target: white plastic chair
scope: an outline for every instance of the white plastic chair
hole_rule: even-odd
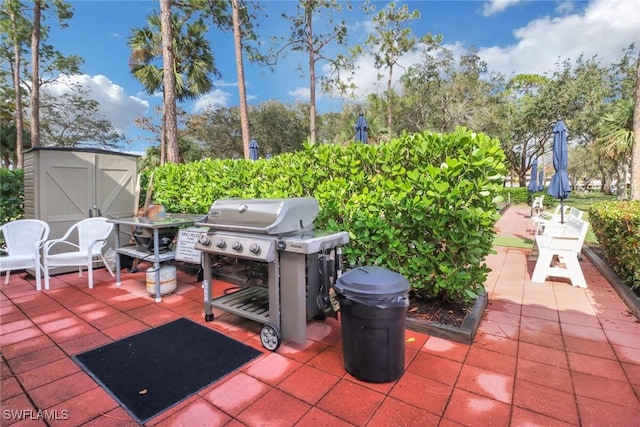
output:
[[[41,292],[41,260],[40,251],[43,243],[48,237],[50,230],[48,224],[40,220],[34,219],[23,219],[10,222],[0,226],[0,231],[4,237],[6,249],[0,248],[0,251],[7,255],[0,256],[0,272],[6,272],[5,284],[8,284],[11,271],[26,269],[35,269],[36,289]]]
[[[82,220],[70,227],[62,238],[48,241],[44,244],[43,258],[44,262],[45,284],[46,289],[49,289],[50,269],[63,266],[79,266],[79,276],[82,277],[82,267],[87,265],[89,281],[88,279],[89,288],[93,289],[93,262],[98,258],[102,260],[109,273],[114,276],[113,272],[106,261],[102,252],[103,247],[106,245],[107,240],[113,229],[113,223],[109,223],[105,217],[95,217]],[[69,241],[69,237],[77,229],[78,244]],[[58,251],[62,247],[71,249],[66,252],[53,253],[52,251],[55,247]]]
[[[531,208],[531,217],[538,214],[544,210],[544,195],[536,197],[534,197],[532,201]]]

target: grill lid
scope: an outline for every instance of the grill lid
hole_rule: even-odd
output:
[[[299,231],[311,226],[319,211],[319,204],[315,198],[306,197],[302,198],[278,199],[224,199],[216,200],[210,208],[204,223],[197,224],[221,230],[277,235]]]

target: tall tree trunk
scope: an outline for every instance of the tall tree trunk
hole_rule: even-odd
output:
[[[165,105],[163,99],[163,106],[162,110],[163,112],[161,129],[160,138],[160,165],[164,165],[167,161],[166,146],[167,148],[166,139],[167,141],[166,134],[166,122]]]
[[[310,109],[309,113],[310,123],[310,142],[315,144],[316,138],[316,87],[315,64],[315,60],[313,40],[312,21],[312,17],[313,7],[311,3],[307,1],[306,8],[306,21],[308,27],[307,38],[307,43],[309,54],[309,68],[310,90]]]
[[[238,0],[232,0],[232,14],[236,63],[240,109],[240,118],[244,156],[245,160],[249,158],[249,151],[250,135],[247,104],[245,83],[243,62],[242,39],[242,34],[239,16],[239,5]]]
[[[623,176],[618,181],[618,200],[626,200],[629,198],[629,194],[626,183],[629,182],[629,164],[625,162]]]
[[[16,154],[17,168],[23,168],[24,166],[23,152],[24,146],[24,130],[23,113],[22,100],[20,86],[21,56],[20,45],[18,41],[18,29],[16,23],[16,15],[12,12],[10,17],[14,34],[14,58],[13,75],[16,107],[15,108],[16,134]]]
[[[389,74],[387,84],[387,98],[388,96],[387,115],[388,137],[391,138],[393,137],[392,124],[393,124],[392,117],[393,106],[392,105],[392,94],[391,90],[392,86],[392,81],[393,65],[389,65]]]
[[[31,51],[32,71],[31,82],[32,84],[30,97],[31,105],[31,122],[30,126],[31,134],[31,147],[40,147],[40,132],[39,105],[40,95],[39,66],[39,49],[41,26],[41,0],[36,0],[34,3],[33,28],[31,36]]]
[[[631,200],[640,200],[640,54],[639,54],[636,77],[635,96],[634,116],[633,120],[634,138],[631,161],[632,168],[631,175]]]
[[[167,161],[174,163],[179,163],[179,151],[177,129],[176,94],[175,68],[171,19],[171,10],[172,0],[160,0],[163,60],[164,114],[165,132],[167,155]]]

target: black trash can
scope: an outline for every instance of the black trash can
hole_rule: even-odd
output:
[[[381,267],[359,267],[347,272],[338,279],[334,287],[340,305],[343,346],[343,356],[345,369],[356,378],[363,381],[378,383],[393,381],[400,377],[404,369],[406,312],[408,304],[408,293],[410,285],[407,279],[400,274]]]

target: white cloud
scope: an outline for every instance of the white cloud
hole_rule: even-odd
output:
[[[509,7],[515,4],[523,2],[523,0],[492,0],[483,4],[482,14],[485,16],[488,16],[499,13],[505,10]]]
[[[297,100],[308,102],[310,99],[310,89],[307,87],[300,87],[293,90],[287,92],[287,94],[293,97]],[[319,91],[318,94],[319,96]]]
[[[100,111],[112,124],[117,132],[125,134],[127,130],[132,123],[134,117],[141,116],[146,112],[149,106],[148,102],[135,96],[127,95],[123,88],[102,75],[91,76],[83,74],[81,75],[61,75],[57,82],[46,85],[42,87],[42,91],[47,91],[53,95],[60,94],[72,91],[73,85],[79,85],[83,87],[87,90],[87,97],[100,103]]]
[[[623,49],[632,43],[640,41],[640,3],[635,0],[594,0],[583,12],[555,18],[546,17],[535,20],[514,31],[518,43],[504,47],[487,47],[479,49],[479,55],[494,70],[509,75],[520,73],[536,73],[541,74],[555,69],[559,59],[575,59],[582,53],[587,59],[597,54],[604,63],[610,63],[619,57]]]
[[[219,89],[216,89],[211,92],[207,94],[200,97],[193,105],[191,109],[191,113],[199,113],[209,108],[223,107],[228,105],[229,100],[231,96],[229,92],[226,92]]]
[[[389,72],[384,68],[379,70],[375,68],[375,61],[372,54],[368,53],[359,57],[355,64],[355,72],[348,78],[353,81],[356,86],[356,91],[353,95],[358,100],[364,100],[369,94],[381,94],[386,91]],[[407,68],[422,61],[422,55],[418,52],[404,54],[398,61],[399,66],[394,66],[392,77],[392,86],[397,89],[397,83],[404,73]],[[322,71],[326,76],[331,71],[329,66],[324,66]]]
[[[575,4],[571,1],[566,1],[559,3],[557,7],[556,6],[556,11],[561,14],[570,13],[574,8]]]

